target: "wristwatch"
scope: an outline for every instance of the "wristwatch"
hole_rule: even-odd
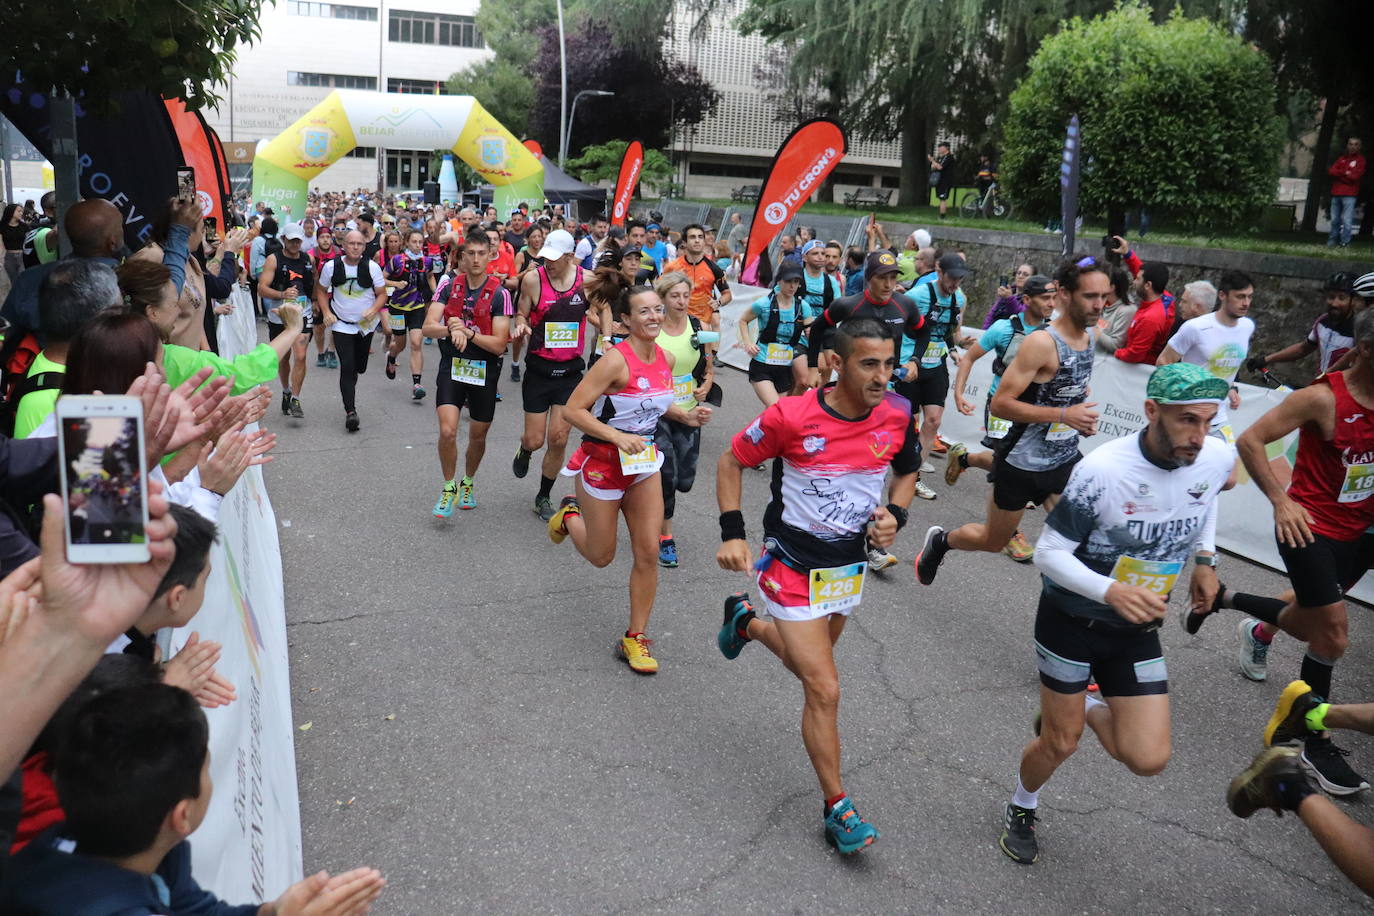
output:
[[[1197,554],[1194,558],[1195,565],[1200,566],[1209,566],[1214,568],[1218,566],[1218,558],[1215,554],[1209,555]]]

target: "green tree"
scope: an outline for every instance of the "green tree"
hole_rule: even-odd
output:
[[[605,180],[613,181],[617,179],[628,141],[619,140],[597,145],[584,147],[579,157],[567,160],[565,167],[567,172],[582,181],[589,183]],[[667,156],[659,150],[645,149],[640,178],[641,188],[647,183],[659,187],[670,180],[673,174],[673,168]]]
[[[1136,205],[1171,213],[1197,228],[1233,224],[1273,200],[1284,128],[1276,112],[1275,82],[1269,59],[1230,31],[1203,19],[1188,19],[1178,10],[1161,25],[1155,25],[1146,6],[1126,3],[1110,14],[1088,21],[1073,19],[1057,34],[1045,39],[1029,64],[1028,75],[1011,95],[1000,176],[1021,205],[1039,216],[1055,212],[1059,195],[1058,171],[1065,127],[1074,112],[1082,123],[1083,173],[1080,198],[1084,212],[1108,212],[1110,224],[1123,209]]]
[[[497,56],[480,62],[452,75],[446,83],[450,93],[473,96],[499,122],[519,138],[529,136],[528,122],[534,99],[534,84],[527,71],[508,59]]]
[[[30,86],[41,91],[69,94],[89,110],[113,110],[121,92],[144,90],[184,99],[188,108],[197,109],[218,103],[216,89],[226,81],[234,63],[236,47],[260,37],[258,20],[263,0],[101,0],[95,3],[72,0],[7,0],[0,42],[0,69],[7,73],[21,72]]]

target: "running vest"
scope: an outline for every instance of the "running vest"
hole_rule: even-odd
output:
[[[629,340],[614,345],[611,349],[621,353],[629,368],[629,378],[626,385],[618,392],[601,395],[593,406],[592,412],[600,421],[617,430],[633,435],[652,438],[660,419],[674,402],[674,387],[672,375],[662,348],[655,345],[653,363],[645,363],[635,353]]]
[[[1019,469],[1030,472],[1052,470],[1079,456],[1079,433],[1066,423],[1048,423],[1014,424],[1004,443],[1006,462]],[[1089,329],[1087,347],[1082,350],[1071,349],[1053,326],[1046,326],[1046,330],[1055,343],[1059,364],[1056,374],[1047,383],[1030,383],[1017,400],[1031,405],[1064,408],[1081,403],[1085,400],[1092,369],[1096,333]]]
[[[991,449],[997,448],[999,440],[1005,438],[1011,430],[1012,424],[991,414],[990,405],[997,388],[1006,369],[1012,362],[1024,338],[1029,331],[1038,330],[1040,326],[1027,330],[1023,315],[1018,314],[1006,319],[1011,329],[1011,337],[1003,348],[994,348],[993,381],[989,388],[984,409],[984,425],[986,432],[981,444]]]
[[[579,359],[585,348],[586,317],[588,301],[583,290],[583,269],[579,266],[575,267],[574,281],[569,289],[561,291],[554,288],[544,265],[536,269],[540,283],[539,298],[534,304],[529,319],[532,330],[529,349],[531,355],[553,362],[568,362]]]
[[[1335,399],[1334,437],[1329,441],[1324,440],[1312,424],[1301,426],[1288,496],[1309,511],[1312,531],[1342,543],[1359,539],[1374,522],[1374,456],[1374,416],[1349,393],[1343,372],[1319,377],[1313,384],[1329,384]]]
[[[781,309],[776,300],[776,291],[769,293],[768,300],[769,313],[767,321],[760,331],[757,343],[762,347],[766,348],[766,344],[778,342],[777,332],[781,323]],[[792,309],[794,315],[792,333],[786,344],[794,350],[798,348],[805,331],[803,324],[803,316],[800,309],[799,297],[794,297]]]
[[[902,341],[903,347],[899,358],[904,362],[914,358],[918,360],[918,374],[923,376],[939,370],[945,367],[945,358],[954,335],[952,325],[960,299],[960,291],[956,289],[949,296],[949,305],[941,305],[937,282],[922,284],[923,292],[914,295],[927,300],[921,311],[929,328],[929,340],[923,353],[915,354],[915,342],[909,338]]]
[[[700,327],[700,321],[691,315],[680,334],[673,336],[662,328],[657,339],[660,347],[674,357],[673,377],[674,403],[687,411],[698,404],[695,394],[699,378],[704,376],[704,350],[695,336]]]
[[[1004,350],[995,350],[992,371],[999,380],[1013,360],[1019,347],[1027,332],[1022,314],[1017,314],[1008,319],[1012,331],[1012,335]]]
[[[501,291],[501,280],[495,277],[488,277],[478,290],[468,289],[466,276],[450,271],[448,275],[448,294],[443,311],[444,323],[453,318],[461,318],[466,325],[474,328],[479,334],[490,336],[492,332],[492,301]],[[447,337],[439,340],[441,355],[448,357],[466,357],[471,358],[474,350],[486,358],[499,359],[500,354],[491,354],[470,342],[463,351],[458,351]],[[475,293],[475,297],[469,306],[468,298]]]
[[[278,291],[284,291],[293,285],[309,300],[313,300],[314,286],[314,271],[310,257],[303,252],[295,258],[288,258],[283,251],[277,251],[276,256],[276,271],[270,283],[271,288]]]

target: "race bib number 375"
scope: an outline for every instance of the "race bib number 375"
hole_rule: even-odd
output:
[[[1124,584],[1145,588],[1160,595],[1169,595],[1182,569],[1183,563],[1179,562],[1146,560],[1123,555],[1116,561],[1111,572],[1111,578]]]

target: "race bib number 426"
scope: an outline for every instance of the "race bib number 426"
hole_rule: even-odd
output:
[[[860,562],[843,566],[811,570],[809,577],[810,602],[813,613],[834,613],[856,606],[860,603],[867,563]]]

